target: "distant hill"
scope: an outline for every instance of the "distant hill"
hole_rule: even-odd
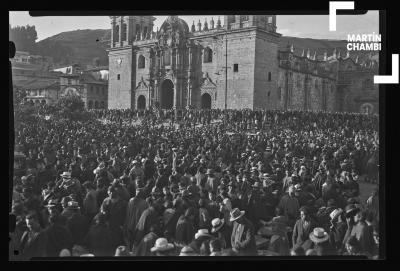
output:
[[[80,30],[64,32],[37,42],[39,54],[53,57],[54,63],[61,65],[65,64],[80,63],[84,65],[92,65],[95,58],[99,58],[99,65],[108,65],[108,57],[106,51],[108,45],[104,40],[110,40],[110,30],[106,29],[100,29],[92,30],[86,29],[88,30]]]
[[[37,43],[39,54],[53,57],[54,63],[61,65],[75,63],[80,63],[84,65],[93,65],[93,58],[98,58],[99,65],[108,65],[108,58],[106,50],[109,46],[109,42],[111,34],[110,29],[101,29],[91,30],[88,29],[84,30],[80,30],[65,32],[56,35],[45,39]],[[295,53],[301,55],[302,51],[309,48],[312,56],[316,50],[320,60],[326,50],[328,55],[332,55],[333,49],[341,50],[343,57],[346,53],[346,47],[347,41],[343,40],[329,40],[321,39],[301,38],[286,36],[282,36],[280,40],[279,49],[287,48],[287,44],[294,44]],[[359,55],[361,61],[369,52],[352,52],[350,55],[355,58],[356,55]],[[378,52],[371,52],[374,56]]]

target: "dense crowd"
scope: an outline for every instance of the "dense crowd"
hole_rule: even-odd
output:
[[[183,256],[286,255],[365,255],[370,258],[377,258],[379,243],[379,213],[377,188],[366,202],[361,200],[359,182],[361,176],[371,183],[378,183],[379,147],[378,116],[343,113],[284,111],[220,110],[148,110],[144,111],[124,110],[94,110],[92,120],[74,122],[60,119],[46,118],[19,124],[15,134],[15,149],[26,156],[26,169],[20,174],[14,174],[12,212],[16,217],[16,229],[11,234],[10,259],[24,260],[37,256],[122,256],[179,255]],[[139,120],[138,125],[131,125],[132,119]],[[161,125],[168,120],[172,125]]]

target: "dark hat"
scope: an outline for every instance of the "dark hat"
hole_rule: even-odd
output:
[[[241,217],[245,214],[245,211],[241,211],[237,208],[236,208],[232,210],[230,214],[230,220],[231,222],[235,221]]]
[[[355,215],[360,209],[354,204],[350,204],[345,207],[345,209],[346,217],[350,217]]]

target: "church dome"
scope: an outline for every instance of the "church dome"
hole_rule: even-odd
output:
[[[161,34],[169,32],[177,32],[182,35],[187,35],[185,34],[189,33],[189,27],[186,22],[182,19],[178,18],[178,16],[169,16],[164,22],[161,27],[160,31],[160,35]]]

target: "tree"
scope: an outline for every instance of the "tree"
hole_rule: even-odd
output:
[[[65,110],[71,112],[82,112],[84,109],[84,103],[80,96],[79,96],[75,94],[70,94],[72,95],[67,95],[60,98],[57,103],[58,107],[62,110]]]
[[[15,46],[16,46],[16,50],[20,51],[24,51],[28,52],[32,54],[36,54],[37,52],[37,48],[36,41],[38,37],[37,38],[37,33],[35,27],[36,26],[21,26],[11,27],[11,25],[9,25],[9,40],[14,42]]]

